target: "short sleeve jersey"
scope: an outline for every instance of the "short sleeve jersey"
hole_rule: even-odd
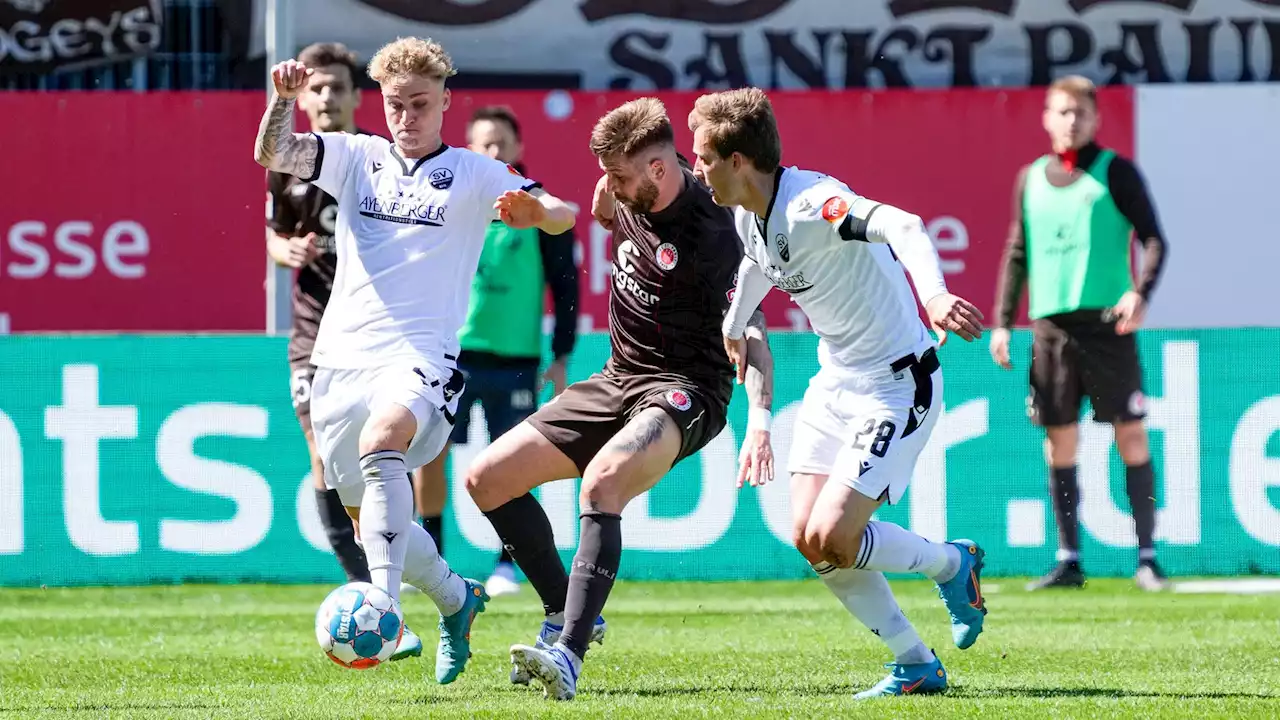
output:
[[[470,289],[489,223],[496,217],[492,205],[503,192],[538,187],[509,166],[482,155],[445,145],[423,158],[405,159],[387,139],[376,136],[320,133],[315,178],[306,178],[339,201],[334,240],[338,258],[331,297],[323,318],[312,357],[313,365],[336,368],[380,367],[401,360],[451,366],[459,351],[457,334],[465,319]]]

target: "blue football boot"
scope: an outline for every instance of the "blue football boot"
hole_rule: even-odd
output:
[[[440,638],[437,650],[436,665],[436,679],[441,684],[450,684],[463,672],[470,657],[470,633],[476,615],[484,611],[489,597],[480,583],[470,579],[465,579],[467,590],[463,606],[459,611],[447,617],[442,617],[439,623]]]
[[[962,539],[949,543],[958,548],[961,557],[960,566],[953,578],[943,583],[938,583],[938,592],[945,604],[951,619],[953,639],[958,648],[966,649],[972,646],[982,631],[987,610],[982,592],[980,579],[985,553],[977,544],[970,540]]]
[[[891,668],[891,673],[873,687],[854,696],[857,700],[906,695],[916,695],[942,692],[948,687],[946,671],[937,657],[931,663],[911,664],[887,663],[886,667]]]

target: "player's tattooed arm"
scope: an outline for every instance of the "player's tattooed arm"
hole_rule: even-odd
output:
[[[745,334],[747,342],[747,367],[744,382],[744,386],[749,399],[750,407],[772,410],[774,363],[769,345],[764,314],[761,310],[757,309],[750,319]]]
[[[750,318],[744,336],[746,352],[744,385],[749,399],[748,422],[742,446],[739,452],[739,467],[737,487],[762,485],[772,480],[774,475],[774,460],[770,437],[772,417],[773,373],[773,359],[769,348],[763,312],[757,309]]]
[[[255,160],[265,168],[307,179],[314,178],[319,140],[312,134],[298,134],[293,132],[294,109],[296,102],[294,98],[285,98],[273,93],[272,99],[261,121],[255,145]]]

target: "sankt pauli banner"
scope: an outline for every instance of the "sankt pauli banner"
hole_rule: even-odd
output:
[[[1100,83],[1280,81],[1280,2],[1273,0],[693,0],[678,2],[627,0],[308,0],[295,4],[294,28],[299,45],[322,40],[343,40],[367,58],[388,39],[407,34],[430,36],[444,43],[466,75],[488,87],[550,87],[596,89],[675,89],[752,85],[775,88],[942,87],[1043,85],[1063,73],[1082,73]],[[265,0],[255,0],[255,17],[238,20],[252,25],[253,53],[262,54]]]

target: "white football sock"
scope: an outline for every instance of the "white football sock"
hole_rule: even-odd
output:
[[[382,450],[365,455],[360,461],[365,488],[360,515],[361,532],[372,583],[386,591],[398,601],[405,559],[409,543],[409,530],[413,525],[413,492],[402,453],[391,450]]]
[[[403,576],[405,582],[420,589],[432,599],[443,616],[453,615],[461,609],[465,601],[467,589],[464,579],[450,568],[446,561],[441,557],[431,535],[417,523],[410,523],[408,534],[408,550],[405,558]]]
[[[912,625],[902,612],[882,572],[839,568],[824,562],[812,566],[828,588],[855,618],[879,637],[894,655],[896,663],[915,664],[932,662],[935,656],[923,643]]]
[[[858,569],[897,573],[919,573],[939,582],[946,582],[954,577],[960,565],[961,557],[958,548],[946,543],[935,543],[892,523],[874,521],[869,523],[864,531],[862,541],[854,566]]]

